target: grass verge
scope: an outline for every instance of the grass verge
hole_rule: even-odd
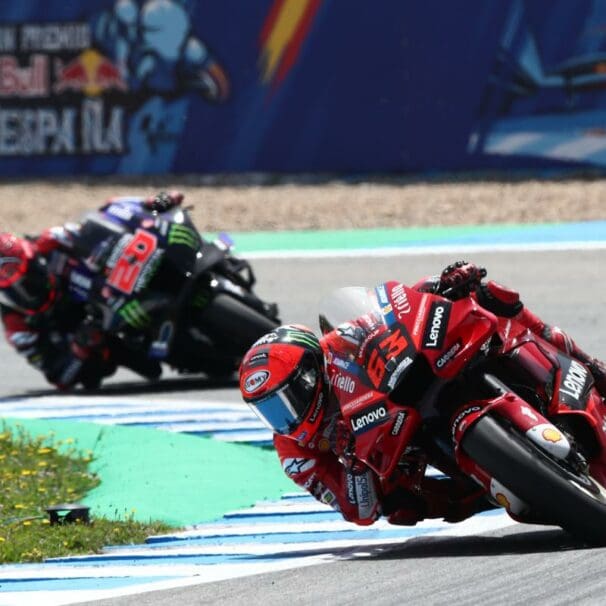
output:
[[[67,503],[77,503],[89,491],[100,483],[100,479],[87,470],[93,459],[93,452],[79,452],[70,440],[54,441],[52,435],[32,437],[21,427],[9,429],[5,426],[0,429],[0,563],[33,562],[52,557],[99,552],[106,545],[141,543],[149,535],[165,532],[171,528],[162,522],[141,523],[132,520],[132,512],[124,512],[122,521],[115,521],[102,518],[93,519],[90,524],[78,522],[51,525],[46,507]]]

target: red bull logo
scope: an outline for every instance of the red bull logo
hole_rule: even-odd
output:
[[[55,63],[55,69],[56,81],[54,87],[56,94],[68,91],[81,92],[88,96],[97,96],[110,89],[115,89],[123,91],[127,91],[127,85],[121,74],[119,68],[103,55],[94,49],[86,49],[75,58],[65,64],[57,59]]]

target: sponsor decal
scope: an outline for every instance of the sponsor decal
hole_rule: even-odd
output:
[[[412,364],[413,360],[410,356],[406,356],[397,366],[391,375],[387,383],[388,387],[391,389],[393,389],[397,383],[398,380],[403,372]]]
[[[297,458],[285,458],[282,463],[282,467],[285,473],[290,477],[294,477],[300,474],[308,471],[315,466],[315,459]]]
[[[76,271],[72,271],[70,275],[70,283],[77,287],[87,291],[91,288],[92,284],[92,280],[88,277]]]
[[[334,493],[328,489],[325,489],[321,494],[319,500],[323,503],[328,504],[326,505],[332,506],[336,499],[336,497]]]
[[[164,250],[156,250],[142,267],[140,274],[135,283],[134,292],[138,292],[147,286],[148,283],[155,273],[164,254]]]
[[[451,346],[449,350],[440,357],[437,360],[435,365],[438,370],[442,368],[449,363],[461,348],[462,345],[459,339],[455,344]]]
[[[450,314],[451,305],[447,302],[434,302],[431,307],[428,319],[423,336],[423,347],[429,349],[442,349]]]
[[[117,204],[111,204],[107,210],[108,213],[124,221],[128,222],[133,218],[133,214],[131,210],[124,206]]]
[[[357,355],[359,359],[363,359],[365,355],[367,349],[369,345],[376,336],[382,332],[382,326],[373,330],[368,335],[361,344]]]
[[[525,416],[536,422],[539,420],[539,419],[532,409],[527,406],[521,406],[520,409],[521,413]]]
[[[349,470],[346,474],[346,493],[348,502],[352,504],[357,504],[354,479],[354,475]]]
[[[356,499],[358,506],[358,514],[360,518],[367,518],[373,514],[376,505],[377,499],[371,472],[367,471],[365,474],[354,476],[355,482],[355,487]]]
[[[383,306],[381,310],[383,315],[386,316],[392,312],[393,311],[393,307],[390,304]]]
[[[255,353],[246,361],[246,365],[250,367],[265,366],[268,362],[268,354],[267,350],[262,350]]]
[[[322,437],[318,442],[318,450],[321,452],[328,452],[330,449],[330,442],[328,438],[324,437]]]
[[[315,405],[315,407],[313,411],[308,420],[310,423],[314,423],[323,407],[324,394],[321,391]]]
[[[421,301],[414,324],[412,332],[415,337],[420,333],[421,329],[421,324],[425,317],[425,312],[428,304],[429,296],[424,296]]]
[[[453,442],[455,439],[456,432],[459,426],[465,418],[472,413],[477,412],[481,410],[481,406],[472,406],[465,409],[458,414],[455,418],[452,424],[451,435]]]
[[[197,251],[199,247],[200,241],[199,237],[196,231],[186,225],[172,224],[170,227],[168,235],[168,245],[182,245]]]
[[[302,486],[305,489],[313,493],[315,489],[315,487],[318,483],[317,477],[315,472],[311,474],[311,475],[304,483]]]
[[[253,347],[259,345],[268,344],[273,342],[277,340],[279,337],[277,333],[272,331],[263,336],[254,343]]]
[[[151,323],[152,319],[142,305],[138,300],[133,300],[119,308],[118,314],[126,323],[137,329],[143,329]]]
[[[256,391],[262,387],[266,383],[270,377],[269,371],[263,370],[259,370],[261,371],[256,371],[251,374],[245,379],[244,386],[244,390],[248,393],[252,393]]]
[[[402,319],[403,315],[410,313],[412,308],[410,303],[407,297],[407,294],[404,285],[398,283],[391,291],[391,297],[393,305],[395,309],[398,320]]]
[[[495,495],[495,499],[498,504],[502,507],[509,511],[511,507],[511,505],[506,495],[501,492],[497,492]]]
[[[552,443],[556,443],[560,442],[563,438],[562,434],[558,430],[553,427],[547,427],[542,432],[542,437],[547,441]]]
[[[356,383],[350,376],[342,374],[340,372],[333,375],[330,382],[333,388],[337,389],[343,392],[349,393],[353,393],[356,387]]]
[[[584,391],[588,377],[588,370],[580,363],[575,360],[572,360],[560,387],[560,394],[564,394],[569,396],[575,400],[579,401]]]
[[[398,412],[390,433],[393,436],[398,436],[400,433],[407,417],[407,412],[403,411]]]
[[[336,366],[344,370],[348,371],[351,365],[351,362],[338,357],[333,357],[331,361],[330,362],[332,363]]]
[[[336,331],[338,336],[345,341],[355,346],[358,346],[364,336],[364,332],[363,329],[350,323],[343,323],[337,327]]]
[[[342,407],[343,412],[352,410],[358,406],[365,403],[369,400],[372,399],[374,395],[372,391],[368,391],[344,405]]]
[[[19,274],[21,260],[16,257],[4,257],[0,259],[0,286],[4,287],[9,286]]]
[[[384,285],[379,285],[381,286],[376,287],[375,291],[377,295],[379,302],[383,305],[387,305],[389,302],[386,291]]]
[[[389,418],[386,406],[383,404],[377,404],[352,417],[350,421],[353,433],[356,435],[362,434],[371,428],[384,422]]]

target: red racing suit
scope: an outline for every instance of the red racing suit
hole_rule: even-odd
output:
[[[396,486],[387,487],[370,468],[360,462],[348,462],[341,456],[348,439],[344,423],[339,420],[338,404],[335,397],[329,393],[329,403],[324,420],[316,436],[307,444],[303,445],[286,436],[274,435],[274,443],[284,471],[294,482],[311,493],[318,500],[331,506],[342,514],[345,520],[368,526],[384,515],[391,524],[413,525],[425,518],[442,518],[453,523],[462,520],[477,512],[491,507],[482,497],[483,491],[471,493],[460,492],[460,487],[426,476],[420,488],[421,497]],[[596,385],[602,396],[606,396],[606,382],[602,364],[581,351],[569,336],[560,329],[546,324],[522,304],[518,293],[491,281],[480,285],[472,295],[485,308],[498,315],[515,319],[562,351],[586,363],[594,374]],[[439,277],[422,280],[413,287],[420,292],[437,292]],[[326,336],[319,340],[326,352]]]
[[[39,236],[31,241],[35,254],[43,256],[47,261],[49,271],[57,280],[56,291],[51,305],[39,313],[25,314],[10,308],[0,305],[0,314],[6,338],[13,348],[33,366],[44,374],[48,381],[63,390],[79,382],[93,387],[102,378],[114,374],[117,364],[111,359],[109,349],[103,345],[103,336],[98,328],[89,324],[84,306],[72,303],[63,293],[65,286],[62,282],[72,254],[72,229],[77,229],[77,225],[48,228]],[[183,196],[178,191],[147,198],[141,198],[141,204],[150,210],[164,212],[181,203]],[[121,198],[117,197],[109,200],[100,210]],[[151,366],[150,375],[162,371]]]
[[[115,366],[108,360],[108,353],[101,348],[97,348],[95,363],[84,364],[91,354],[93,341],[100,339],[99,335],[88,330],[85,322],[86,314],[84,306],[75,304],[63,295],[62,273],[71,253],[68,234],[62,226],[45,230],[41,235],[31,242],[35,253],[45,258],[50,272],[55,278],[55,290],[51,304],[41,311],[31,314],[26,314],[8,307],[0,306],[0,314],[6,338],[10,345],[35,368],[43,373],[49,382],[60,388],[66,388],[81,380],[93,384],[95,380],[91,373],[100,373],[104,377],[115,372]]]

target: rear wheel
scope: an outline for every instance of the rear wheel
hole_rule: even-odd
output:
[[[557,524],[572,534],[592,543],[606,544],[606,489],[589,475],[567,463],[551,457],[514,428],[506,425],[486,415],[468,429],[463,439],[462,448],[476,463],[531,507],[534,514],[549,523]]]

